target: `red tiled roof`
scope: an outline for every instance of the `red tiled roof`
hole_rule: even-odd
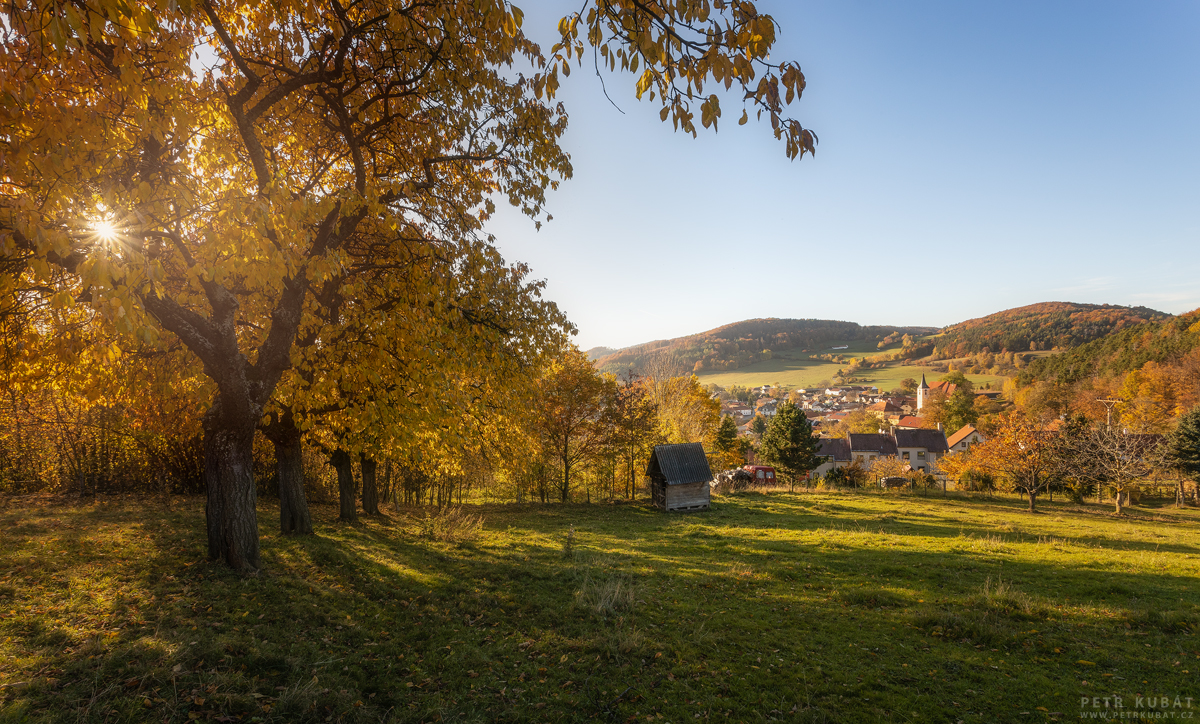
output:
[[[917,416],[902,416],[897,423],[897,427],[917,429],[921,428],[924,422],[924,418]]]
[[[957,384],[950,383],[946,381],[938,381],[929,386],[929,390],[930,392],[942,390],[947,398],[953,395],[957,388]]]
[[[969,424],[964,426],[958,431],[948,438],[947,442],[948,446],[952,448],[972,433],[978,432],[976,428]]]

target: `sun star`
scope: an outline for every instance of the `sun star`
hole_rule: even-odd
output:
[[[98,240],[105,242],[110,242],[115,240],[118,234],[115,225],[109,220],[99,220],[92,223],[92,229]]]

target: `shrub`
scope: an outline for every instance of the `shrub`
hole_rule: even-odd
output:
[[[957,483],[957,489],[967,491],[990,492],[996,490],[996,481],[992,474],[969,470],[962,474]]]
[[[562,554],[564,558],[570,558],[574,557],[575,549],[575,532],[573,524],[572,524],[564,538],[562,549]]]
[[[825,477],[827,486],[846,487],[863,487],[868,481],[870,476],[860,463],[856,461],[847,466],[830,470]]]
[[[425,517],[418,521],[419,535],[430,540],[460,543],[475,540],[483,530],[484,518],[481,514],[473,514],[466,511],[460,506],[449,506],[439,509],[433,516],[426,512]]]

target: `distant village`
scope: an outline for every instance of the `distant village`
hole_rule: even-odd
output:
[[[941,423],[931,424],[920,415],[927,401],[936,393],[948,399],[956,390],[956,384],[944,381],[930,383],[923,377],[912,396],[881,393],[876,386],[842,385],[818,388],[790,389],[766,385],[750,389],[751,403],[727,398],[721,401],[722,415],[734,417],[740,435],[752,434],[756,416],[768,420],[776,414],[779,405],[786,400],[803,410],[814,430],[821,435],[820,455],[826,460],[810,474],[815,477],[822,477],[835,468],[846,467],[856,462],[869,469],[879,459],[896,458],[908,464],[911,469],[937,474],[936,461],[941,456],[965,450],[986,438],[972,424],[953,431],[943,430]],[[878,433],[850,433],[843,437],[830,437],[833,427],[859,409],[878,417]],[[996,399],[1001,395],[998,390],[975,390],[974,395]]]

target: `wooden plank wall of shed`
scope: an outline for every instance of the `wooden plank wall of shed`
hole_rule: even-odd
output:
[[[666,510],[671,510],[696,506],[708,506],[710,502],[710,487],[708,483],[694,483],[690,484],[667,486]]]

